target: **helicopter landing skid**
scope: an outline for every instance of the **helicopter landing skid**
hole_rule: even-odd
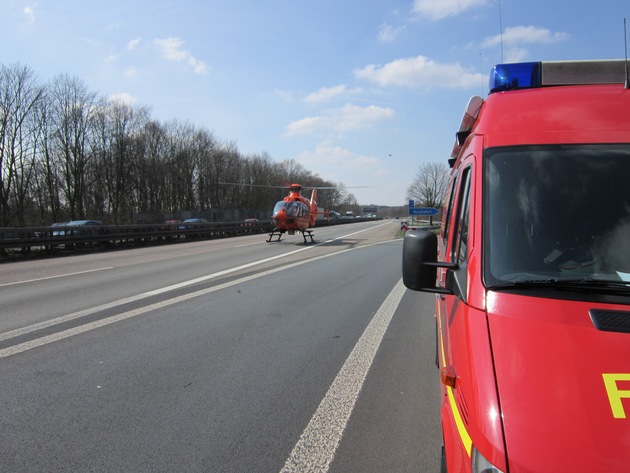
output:
[[[270,242],[277,242],[281,241],[281,237],[285,230],[281,230],[276,228],[269,234],[269,238],[265,241]],[[313,234],[311,230],[303,230],[299,233],[301,233],[304,239],[304,244],[308,243],[307,237],[310,238],[310,242],[314,242]],[[296,231],[289,231],[289,234],[294,234]]]
[[[302,232],[301,232],[304,239],[304,244],[308,243],[307,238],[308,237],[309,237],[311,242],[315,242],[314,241],[313,235],[311,230],[302,230]]]
[[[278,229],[274,229],[270,234],[269,232],[269,238],[265,241],[270,242],[276,242],[281,241],[281,237],[284,232],[284,231]],[[275,237],[277,237],[277,239],[272,239]]]

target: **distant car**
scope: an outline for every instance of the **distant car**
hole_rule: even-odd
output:
[[[190,218],[182,221],[178,229],[191,229],[195,228],[195,225],[207,223],[209,222],[206,219],[202,218]]]
[[[208,223],[208,221],[206,219],[202,218],[189,218],[191,219],[186,219],[182,222],[185,223]]]
[[[55,228],[67,226],[68,222],[58,222],[51,224],[51,228]],[[58,236],[63,235],[66,233],[65,232],[57,230],[54,230],[52,233],[53,236]]]
[[[182,220],[176,219],[170,219],[165,221],[165,224],[169,224],[170,225],[182,223]]]
[[[56,228],[63,227],[76,227],[89,226],[91,227],[104,225],[102,221],[94,220],[75,220],[71,221],[58,223],[54,223],[50,226]],[[53,236],[73,235],[77,235],[81,234],[81,230],[53,230]]]
[[[259,222],[259,220],[255,218],[249,218],[244,220],[244,226],[252,226]]]
[[[75,220],[67,223],[67,226],[98,226],[103,225],[103,221],[93,220]]]

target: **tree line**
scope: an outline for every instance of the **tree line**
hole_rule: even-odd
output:
[[[133,223],[137,214],[160,214],[173,216],[183,211],[206,212],[212,209],[238,209],[248,217],[269,216],[275,202],[286,196],[286,190],[266,187],[296,182],[306,186],[337,187],[319,193],[318,206],[328,209],[357,207],[355,196],[346,192],[344,185],[324,180],[293,160],[275,161],[266,153],[242,155],[234,142],[221,142],[209,131],[189,123],[176,120],[161,122],[152,118],[147,108],[135,106],[119,101],[110,101],[91,90],[79,78],[61,74],[44,84],[29,66],[17,64],[9,66],[0,65],[0,226],[35,226],[70,220],[89,218],[112,224]]]

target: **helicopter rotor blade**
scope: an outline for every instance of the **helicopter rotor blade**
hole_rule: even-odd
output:
[[[312,189],[324,190],[337,189],[341,188],[348,189],[365,188],[369,188],[372,186],[303,186],[298,184],[294,184],[286,183],[283,185],[271,185],[255,184],[235,183],[219,182],[218,185],[229,185],[245,187],[273,188],[284,189],[290,189],[294,186],[299,186],[303,190],[314,190]]]

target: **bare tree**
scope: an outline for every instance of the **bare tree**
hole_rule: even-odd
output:
[[[212,191],[211,187],[212,183],[212,157],[218,146],[218,145],[212,133],[203,129],[198,129],[195,134],[192,142],[193,148],[193,156],[196,162],[195,189],[195,197],[199,210],[208,210],[212,208]]]
[[[276,170],[279,185],[285,184],[288,185],[294,183],[298,183],[304,185],[309,185],[307,181],[309,176],[307,170],[299,163],[293,159],[278,162]]]
[[[221,209],[234,209],[239,207],[241,198],[240,189],[236,186],[227,186],[223,183],[240,183],[242,158],[234,142],[220,144],[213,154],[212,164],[213,170],[213,207]]]
[[[327,209],[325,210],[338,209],[342,204],[342,202],[346,199],[348,191],[344,183],[337,184],[333,182],[326,182],[323,186],[332,187],[324,191],[320,194],[319,201],[320,207]]]
[[[132,220],[133,214],[137,209],[138,201],[142,198],[138,195],[146,190],[139,186],[137,181],[138,175],[139,151],[136,146],[139,142],[138,137],[148,120],[148,111],[144,108],[133,107],[123,102],[117,102],[101,103],[97,117],[98,129],[98,139],[94,147],[98,152],[99,159],[98,166],[99,172],[94,180],[100,182],[99,188],[102,193],[101,201],[108,202],[108,212],[111,216],[112,223],[124,223]]]
[[[86,85],[78,79],[65,75],[60,75],[52,83],[50,108],[51,116],[49,137],[52,141],[49,150],[62,171],[62,189],[64,200],[68,207],[71,220],[85,217],[88,184],[87,180],[94,156],[90,147],[94,124],[94,117],[99,108],[96,94],[88,90]]]
[[[357,200],[353,193],[348,193],[345,197],[341,204],[342,212],[352,211],[356,215],[361,215],[362,210]]]
[[[44,89],[39,83],[32,70],[25,66],[17,65],[10,67],[0,66],[0,227],[15,223],[23,225],[25,208],[29,203],[29,192],[34,170],[35,162],[40,135],[39,130],[39,116],[37,112],[43,99]]]
[[[166,128],[156,121],[147,121],[134,139],[135,174],[133,184],[138,190],[137,207],[139,212],[151,212],[168,213],[172,212],[167,205],[167,177],[169,172],[168,163],[168,138]]]
[[[255,217],[268,218],[271,214],[274,205],[279,198],[277,189],[273,187],[278,185],[274,171],[274,164],[270,156],[266,153],[249,155],[244,158],[244,170],[243,183],[248,184],[241,189],[247,193],[247,205],[246,210],[250,216]]]
[[[407,189],[407,198],[415,201],[425,207],[432,207],[441,209],[445,196],[447,188],[449,175],[449,169],[446,164],[438,163],[425,163],[420,166],[413,181]]]

